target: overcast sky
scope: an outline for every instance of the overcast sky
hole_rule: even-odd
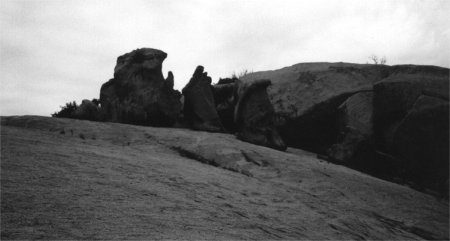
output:
[[[106,0],[0,0],[0,61],[0,115],[50,115],[67,101],[98,98],[101,85],[112,77],[117,57],[136,48],[147,47],[160,49],[169,54],[163,65],[164,76],[170,69],[175,75],[175,88],[180,89],[186,84],[197,65],[203,65],[215,82],[221,77],[226,77],[246,69],[254,71],[276,69],[302,62],[340,62],[367,63],[369,55],[387,56],[387,64],[422,64],[449,67],[450,1],[446,0],[391,0],[381,1],[347,0],[343,1],[279,0],[262,1],[242,0],[122,0],[118,1]]]

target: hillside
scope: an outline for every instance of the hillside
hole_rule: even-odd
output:
[[[348,168],[319,160],[315,156],[299,150],[291,150],[297,154],[283,152],[239,141],[233,135],[177,129],[146,127],[114,123],[107,123],[33,116],[1,117],[1,239],[241,239],[402,239],[449,239],[449,211],[448,200],[442,200],[406,187],[378,179]]]

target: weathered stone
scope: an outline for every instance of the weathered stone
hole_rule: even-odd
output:
[[[184,107],[183,111],[184,117],[193,129],[214,132],[220,132],[224,129],[220,121],[215,105],[213,93],[211,85],[211,79],[204,70],[203,66],[198,66],[188,84],[183,88],[182,92],[184,96]]]
[[[276,128],[274,121],[274,111],[267,94],[267,87],[271,84],[270,80],[260,80],[244,83],[238,80],[237,83],[237,98],[238,100],[235,108],[234,121],[238,129],[237,137],[242,140],[259,145],[261,145],[280,150],[284,150],[287,148],[280,136]]]
[[[392,143],[392,152],[403,160],[405,169],[409,178],[422,186],[445,192],[446,190],[445,182],[449,179],[449,101],[439,98],[421,95],[414,104],[411,109],[395,130]]]
[[[235,106],[237,101],[235,97],[236,87],[236,83],[237,79],[220,79],[218,84],[212,86],[213,88],[213,93],[217,111],[220,118],[221,122],[226,130],[231,133],[236,132],[237,128],[234,122],[234,112]]]
[[[143,125],[160,126],[172,126],[177,119],[181,111],[180,93],[173,89],[173,75],[170,71],[166,81],[162,74],[162,64],[167,54],[159,50],[146,48],[137,49],[118,58],[114,73],[114,78],[102,85],[100,93],[100,100],[103,114],[108,121]]]
[[[404,65],[400,66],[392,66],[389,77],[378,82],[374,86],[374,128],[377,147],[388,152],[392,151],[393,133],[402,120],[407,114],[421,94],[424,93],[431,96],[437,96],[448,100],[449,82],[449,73],[448,69],[431,66],[415,66]]]
[[[348,92],[341,94],[315,105],[298,117],[285,119],[279,128],[282,138],[291,146],[296,147],[317,153],[324,154],[331,145],[336,143],[340,131],[337,124],[338,116],[338,107],[350,96],[354,94],[354,92]]]
[[[271,102],[274,107],[275,113],[283,118],[290,119],[298,117],[310,111],[316,105],[346,93],[354,93],[358,90],[367,89],[371,89],[373,84],[385,77],[387,72],[388,66],[376,65],[369,65],[345,63],[301,63],[295,65],[276,70],[255,72],[250,73],[241,78],[244,81],[249,81],[257,79],[270,79],[272,84],[268,91]]]
[[[362,150],[362,148],[369,148],[360,146],[371,142],[373,131],[373,123],[372,119],[373,115],[373,91],[366,91],[357,93],[348,98],[345,102],[338,107],[337,123],[340,136],[337,143],[331,146],[327,153],[331,160],[343,163],[349,163],[355,160],[357,152]],[[364,156],[359,158],[365,158],[372,153],[358,153]]]

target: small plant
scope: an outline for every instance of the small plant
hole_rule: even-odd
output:
[[[72,118],[72,115],[74,112],[78,107],[78,106],[75,101],[71,102],[67,102],[65,106],[61,106],[61,110],[58,112],[53,113],[52,116],[53,117],[68,118]]]
[[[384,56],[380,59],[379,60],[378,56],[374,55],[372,55],[368,57],[375,65],[381,64],[382,65],[386,64],[387,60],[385,56]]]
[[[233,73],[231,76],[232,79],[235,78],[239,79],[249,74],[253,73],[253,71],[250,71],[246,69],[242,70],[242,71],[238,73],[234,72]]]

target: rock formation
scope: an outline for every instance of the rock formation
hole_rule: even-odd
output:
[[[269,91],[269,95],[273,104],[277,118],[282,121],[277,122],[282,137],[289,146],[293,146],[329,156],[329,160],[345,164],[387,179],[398,178],[406,182],[414,182],[422,187],[443,191],[448,179],[449,148],[448,131],[448,112],[449,70],[444,68],[429,66],[402,65],[396,66],[374,65],[362,65],[342,63],[305,63],[277,70],[251,73],[243,77],[244,81],[262,78],[272,79],[273,84]],[[385,176],[390,172],[390,177]]]
[[[184,87],[182,91],[184,98],[184,106],[183,111],[184,117],[192,128],[196,130],[215,132],[220,132],[224,130],[216,109],[211,83],[211,79],[204,70],[203,66],[198,66],[188,84]]]
[[[327,152],[328,156],[334,161],[339,162],[347,162],[360,160],[374,154],[372,153],[358,153],[359,150],[371,150],[373,131],[373,91],[362,91],[364,92],[359,92],[351,96],[338,107],[337,112],[337,129],[339,133],[337,143],[333,144]],[[357,158],[356,154],[363,154]],[[369,145],[363,148],[361,145]]]
[[[236,88],[237,79],[235,78],[233,79],[229,78],[227,79],[220,79],[218,83],[212,86],[213,90],[214,100],[216,105],[216,109],[223,125],[227,132],[234,133],[237,131],[237,127],[234,121],[234,114],[235,106],[237,101],[235,96],[237,89]]]
[[[160,50],[148,48],[140,48],[118,57],[114,72],[114,78],[102,85],[100,92],[100,100],[102,111],[106,120],[116,122],[144,125],[157,126],[172,126],[176,121],[181,111],[180,92],[173,90],[174,78],[170,71],[166,80],[165,80],[162,74],[162,63],[168,55]]]
[[[386,152],[391,153],[400,159],[406,179],[411,180],[425,187],[449,193],[446,184],[449,177],[449,104],[448,98],[449,88],[449,73],[448,69],[430,66],[393,66],[390,76],[374,85],[374,120],[375,140],[378,148]]]
[[[276,128],[274,121],[274,111],[269,99],[266,88],[271,84],[270,80],[258,80],[250,82],[243,82],[239,80],[237,82],[237,103],[235,107],[234,121],[238,130],[237,137],[242,140],[255,144],[269,147],[280,150],[285,150],[286,146],[280,136]]]
[[[448,171],[449,162],[448,111],[449,101],[449,69],[432,66],[399,65],[395,66],[340,63],[303,63],[277,70],[250,73],[240,79],[234,78],[222,79],[215,85],[211,85],[211,79],[202,66],[198,66],[189,82],[183,89],[183,96],[177,91],[173,90],[174,80],[172,72],[164,81],[161,69],[167,54],[159,50],[146,48],[136,50],[118,57],[113,79],[102,85],[100,96],[101,111],[92,103],[85,101],[74,116],[80,119],[102,120],[152,126],[172,126],[178,121],[177,126],[212,132],[224,132],[235,133],[240,140],[285,151],[287,145],[324,155],[331,161],[347,165],[387,179],[401,179],[405,182],[412,181],[422,187],[445,191],[449,176]]]

